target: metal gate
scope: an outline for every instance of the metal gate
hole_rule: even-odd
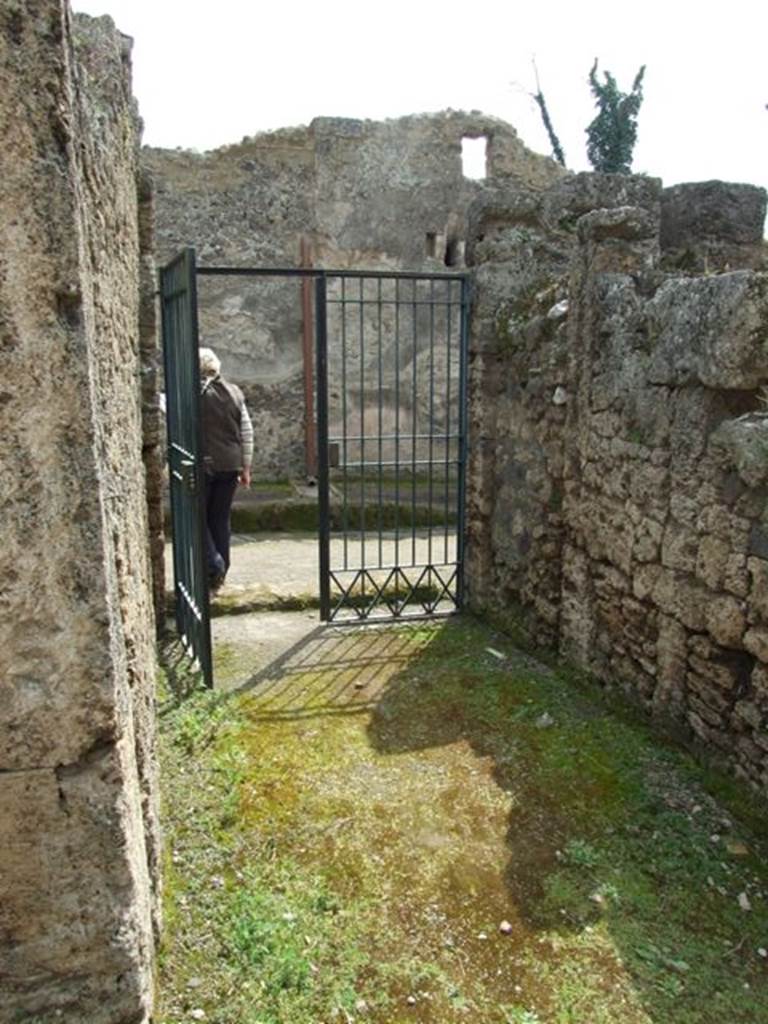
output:
[[[188,247],[160,271],[160,290],[166,397],[169,481],[172,524],[176,622],[178,633],[187,651],[200,668],[207,686],[213,686],[209,609],[208,579],[205,559],[204,483],[201,453],[200,418],[200,395],[195,252]]]
[[[315,289],[316,315],[320,529],[320,588],[322,621],[388,620],[437,615],[457,610],[463,599],[464,504],[465,493],[468,284],[465,275],[323,271],[317,276]]]

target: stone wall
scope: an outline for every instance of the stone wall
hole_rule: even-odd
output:
[[[68,7],[57,0],[15,1],[0,10],[0,116],[6,128],[0,159],[0,339],[4,360],[0,413],[3,434],[0,575],[0,677],[2,688],[0,739],[0,940],[1,1020],[137,1022],[148,1020],[150,1013],[158,856],[153,745],[154,632],[148,552],[140,392],[139,270],[137,117],[130,91],[128,42],[107,19],[80,18],[74,34]]]
[[[676,721],[756,785],[768,788],[768,423],[762,390],[768,382],[768,278],[762,241],[766,194],[758,188],[709,183],[666,190],[654,179],[579,174],[538,195],[520,191],[489,197],[473,210],[469,257],[476,266],[476,300],[472,337],[472,459],[470,490],[469,587],[475,607],[493,607],[534,643],[553,646],[601,679],[625,688],[653,712]],[[668,272],[685,249],[688,271]]]
[[[315,119],[309,127],[266,133],[206,154],[147,149],[143,159],[156,184],[158,255],[164,261],[185,245],[195,245],[200,265],[298,267],[303,239],[308,243],[314,265],[324,268],[440,271],[464,268],[467,208],[488,184],[463,177],[461,147],[463,138],[486,137],[488,178],[542,188],[564,173],[557,163],[527,151],[510,125],[484,115],[449,112],[378,122],[325,117]],[[264,479],[300,476],[304,469],[302,319],[299,284],[295,280],[224,278],[199,279],[200,337],[221,355],[225,371],[244,388],[254,420],[257,441],[254,469]]]

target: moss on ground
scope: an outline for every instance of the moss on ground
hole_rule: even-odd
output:
[[[443,509],[422,504],[413,507],[409,504],[398,505],[393,502],[385,502],[381,505],[362,507],[352,503],[345,508],[334,504],[330,508],[330,530],[356,531],[360,529],[363,521],[367,530],[387,530],[429,526],[440,527],[448,523]],[[234,506],[232,512],[232,530],[238,533],[250,533],[280,531],[285,532],[314,532],[319,528],[319,512],[316,502],[282,501],[272,501],[261,504]]]
[[[166,939],[162,950],[158,1023],[175,1024],[200,1009],[215,1024],[330,1024],[335,1021],[513,1024],[753,1024],[768,1017],[768,873],[764,806],[739,788],[701,770],[690,756],[654,738],[642,722],[612,712],[597,689],[526,657],[476,621],[466,619],[422,626],[324,631],[248,689],[248,647],[219,649],[217,670],[227,685],[245,684],[239,694],[201,693],[168,701],[161,717],[166,835]]]

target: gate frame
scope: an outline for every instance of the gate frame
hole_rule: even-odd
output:
[[[466,479],[468,444],[468,329],[471,295],[469,274],[465,272],[394,271],[315,268],[197,266],[194,247],[187,247],[160,269],[160,294],[162,314],[164,370],[168,381],[171,364],[166,342],[168,319],[165,301],[175,296],[164,292],[162,275],[182,259],[189,262],[191,309],[189,337],[196,353],[198,343],[197,277],[271,277],[315,280],[316,391],[317,395],[319,550],[320,596],[320,620],[338,625],[356,625],[362,622],[380,623],[438,617],[458,611],[464,605],[465,591],[464,569],[466,514]],[[394,614],[390,617],[335,619],[331,617],[330,522],[330,481],[328,443],[328,351],[326,285],[329,278],[405,280],[421,281],[436,280],[460,282],[459,381],[459,436],[456,539],[456,585],[455,608],[448,612]],[[207,583],[198,603],[203,626],[202,649],[194,652],[199,661],[207,687],[213,686],[210,628],[210,605],[204,559],[205,535],[204,481],[201,458],[202,448],[199,385],[199,365],[196,357],[193,361],[193,379],[196,393],[193,402],[196,423],[195,484],[197,491],[198,572]],[[174,520],[174,588],[176,596],[176,621],[180,636],[185,639],[184,620],[177,553],[176,525]],[[170,401],[166,411],[170,442]]]
[[[205,485],[202,461],[202,429],[200,403],[199,344],[196,253],[193,247],[186,247],[159,269],[159,293],[161,312],[163,361],[165,379],[167,451],[174,573],[175,619],[179,638],[192,659],[197,661],[206,687],[213,688],[213,674],[209,592],[205,548]],[[188,437],[176,438],[175,425],[184,423],[184,406],[177,408],[175,388],[169,388],[169,382],[179,379],[173,371],[180,365],[173,361],[169,338],[175,338],[187,359],[191,374],[191,396],[192,428]],[[182,287],[175,287],[171,276],[180,265],[184,283]],[[174,446],[182,456],[179,469],[175,467]],[[187,297],[186,305],[172,306],[175,300],[183,301]],[[187,448],[182,447],[180,440],[187,441]]]

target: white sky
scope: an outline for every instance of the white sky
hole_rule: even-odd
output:
[[[768,59],[768,4],[763,0],[666,0],[581,0],[528,0],[523,4],[505,0],[384,0],[375,5],[364,0],[249,0],[73,0],[74,10],[111,15],[120,29],[133,37],[134,88],[145,123],[144,141],[150,145],[210,149],[264,130],[307,123],[316,115],[377,118],[447,109],[481,110],[512,123],[529,148],[549,153],[549,145],[529,92],[536,90],[531,58],[535,56],[550,112],[571,169],[587,169],[584,129],[595,114],[586,76],[595,56],[627,92],[641,63],[647,65],[634,170],[661,177],[665,184],[714,178],[768,185]]]

